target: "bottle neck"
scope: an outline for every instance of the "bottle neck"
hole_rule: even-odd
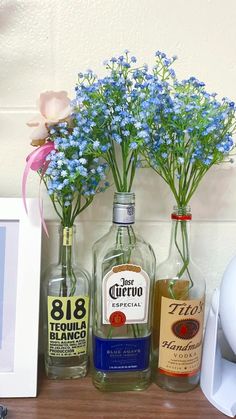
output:
[[[59,264],[63,265],[64,266],[72,266],[74,261],[75,245],[75,234],[76,236],[75,226],[69,227],[65,227],[61,225],[59,228]]]
[[[175,209],[171,216],[172,221],[171,238],[169,253],[169,257],[173,257],[176,259],[181,261],[181,263],[185,262],[188,263],[190,259],[190,223],[192,216],[188,208],[183,208],[175,208]]]
[[[126,192],[122,193],[118,193],[116,192],[114,197],[113,206],[113,224],[119,226],[129,226],[135,223],[135,194]]]

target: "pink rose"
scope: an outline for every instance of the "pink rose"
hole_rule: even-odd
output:
[[[47,125],[52,125],[64,120],[70,116],[72,110],[70,104],[70,100],[65,91],[56,92],[52,91],[48,91],[41,94],[37,103],[40,113],[37,117],[27,123],[28,126],[35,128],[32,133],[30,137],[32,141],[31,144],[37,146],[44,144],[49,134],[48,130]]]

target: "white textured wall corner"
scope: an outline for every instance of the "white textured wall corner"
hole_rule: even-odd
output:
[[[72,98],[78,72],[92,67],[98,74],[103,74],[102,60],[122,52],[126,47],[142,62],[152,65],[156,49],[165,51],[169,55],[177,54],[179,58],[176,64],[177,75],[184,78],[193,74],[206,82],[209,90],[236,100],[236,56],[235,52],[236,26],[236,4],[235,0],[158,0],[4,0],[0,1],[1,84],[0,113],[0,196],[21,196],[21,179],[25,157],[31,150],[29,143],[29,129],[25,124],[36,111],[34,103],[42,90],[67,90]],[[196,221],[193,225],[193,255],[201,265],[207,279],[208,293],[218,284],[225,266],[236,250],[236,165],[215,167],[204,179],[192,202],[193,215]],[[169,226],[167,222],[173,201],[167,187],[149,169],[139,173],[134,186],[137,196],[137,212],[138,226],[144,235],[153,245],[160,261],[166,256],[169,239]],[[89,270],[91,266],[91,244],[108,226],[111,215],[112,190],[96,198],[94,203],[81,217],[81,229],[86,232],[85,244],[82,248],[81,260]],[[28,196],[36,196],[38,192],[38,177],[31,172],[28,185]],[[43,247],[43,264],[55,258],[53,246],[47,251],[49,244],[44,238]],[[46,219],[56,220],[48,198],[44,193]]]

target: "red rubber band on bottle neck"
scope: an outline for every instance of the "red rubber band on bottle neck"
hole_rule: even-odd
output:
[[[192,218],[192,214],[178,215],[180,214],[172,213],[171,215],[171,219],[176,220],[184,221],[191,220]]]

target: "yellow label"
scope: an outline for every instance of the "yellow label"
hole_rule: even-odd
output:
[[[204,299],[200,300],[175,300],[164,297],[161,298],[161,312],[158,367],[161,372],[168,375],[176,376],[188,376],[196,374],[200,370],[203,331],[204,307]]]
[[[68,357],[81,355],[87,353],[87,345],[89,329],[88,321],[89,313],[89,296],[78,296],[62,297],[48,296],[48,355],[54,357]]]
[[[64,228],[63,231],[63,246],[72,246],[73,230],[72,226],[71,228]]]

